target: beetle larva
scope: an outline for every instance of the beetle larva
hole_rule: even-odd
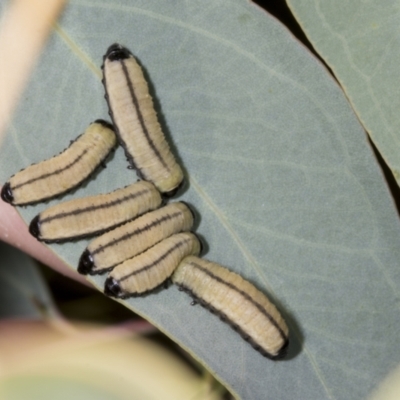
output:
[[[120,263],[141,253],[155,244],[173,234],[191,229],[193,224],[193,215],[190,209],[185,203],[179,202],[174,202],[157,210],[147,213],[133,221],[127,223],[94,239],[88,246],[82,255],[79,262],[78,271],[83,274],[94,274],[103,273],[113,268]]]
[[[288,327],[276,308],[260,290],[237,274],[215,263],[196,257],[191,256],[184,259],[176,269],[172,277],[172,281],[204,307],[216,314],[224,321],[231,325],[236,331],[258,351],[263,355],[271,359],[279,359],[285,355],[288,345]]]
[[[32,221],[29,227],[29,232],[39,240],[47,243],[64,241],[102,233],[103,232],[133,219],[143,214],[148,211],[156,209],[161,205],[162,201],[161,195],[152,183],[144,181],[140,181],[124,188],[116,190],[110,193],[75,199],[57,204],[45,210],[36,216]]]
[[[105,159],[116,144],[116,137],[111,125],[105,121],[101,120],[97,120],[88,127],[85,132],[72,142],[70,146],[60,154],[49,159],[30,166],[13,175],[4,185],[1,192],[1,196],[4,201],[14,205],[25,205],[35,203],[46,200],[65,193],[76,187],[92,174],[95,170]]]
[[[159,124],[153,102],[148,89],[148,85],[145,79],[141,68],[129,50],[118,44],[113,44],[108,49],[104,57],[103,66],[103,81],[106,93],[105,97],[108,103],[110,115],[114,123],[119,140],[132,167],[136,168],[141,177],[154,183],[159,190],[167,195],[173,195],[179,187],[183,180],[183,174],[171,151]]]
[[[137,256],[127,260],[113,269],[109,275],[105,282],[105,294],[113,297],[122,298],[141,296],[155,290],[166,282],[182,259],[189,255],[198,255],[201,250],[201,245],[199,239],[192,232],[182,232],[168,237],[146,251]]]

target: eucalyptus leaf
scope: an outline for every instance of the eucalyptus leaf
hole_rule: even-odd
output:
[[[316,50],[333,71],[362,123],[393,173],[398,185],[400,181],[400,106],[400,97],[398,93],[400,78],[398,67],[400,60],[400,48],[399,44],[400,26],[399,14],[400,4],[399,0],[369,1],[348,1],[344,0],[311,2],[306,0],[288,0],[289,5],[298,21]]]
[[[0,151],[0,178],[3,183],[14,171],[59,152],[93,120],[108,116],[100,80],[102,56],[111,43],[120,42],[136,55],[146,70],[165,131],[187,175],[187,184],[180,198],[193,205],[199,217],[197,232],[205,239],[207,251],[205,257],[229,267],[253,282],[275,301],[287,320],[291,333],[290,353],[285,361],[275,362],[265,359],[228,326],[204,309],[190,306],[190,299],[174,287],[143,298],[130,299],[122,302],[151,321],[202,362],[240,399],[363,399],[400,360],[399,336],[400,328],[399,224],[394,205],[362,128],[340,88],[323,66],[280,23],[257,7],[244,0],[140,1],[71,0],[35,71]],[[83,187],[65,198],[104,192],[126,185],[136,179],[135,173],[129,170],[122,150],[118,149],[103,171]],[[75,269],[87,241],[50,246]],[[27,222],[48,204],[20,209]],[[90,278],[101,290],[105,277]]]

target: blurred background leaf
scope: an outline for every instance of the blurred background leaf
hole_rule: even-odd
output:
[[[400,103],[400,97],[396,88],[400,87],[400,76],[398,69],[400,58],[400,32],[399,15],[400,1],[386,0],[380,2],[368,1],[357,1],[349,2],[344,0],[315,2],[303,0],[287,0],[290,8],[315,49],[332,70],[339,81],[358,117],[390,168],[399,185],[400,181]]]
[[[0,267],[0,318],[22,318],[37,319],[41,320],[45,316],[54,316],[58,314],[57,310],[48,291],[46,284],[37,268],[36,263],[28,256],[17,249],[0,241],[0,252],[1,256]]]
[[[343,93],[324,66],[277,21],[255,6],[243,0],[217,1],[127,1],[74,0],[69,3],[37,66],[0,150],[0,178],[3,182],[18,169],[59,152],[93,120],[108,116],[100,81],[102,56],[110,44],[117,41],[128,47],[139,59],[148,75],[165,130],[187,173],[188,183],[181,198],[194,205],[199,217],[198,230],[208,245],[206,257],[230,267],[255,283],[276,302],[288,321],[291,332],[291,351],[286,361],[272,362],[259,355],[233,331],[204,309],[190,307],[190,299],[173,287],[145,298],[127,300],[122,303],[150,320],[203,363],[241,399],[264,399],[266,395],[274,399],[363,399],[400,360],[399,337],[399,224],[394,204],[365,134]],[[122,149],[118,149],[104,170],[86,185],[65,198],[105,192],[134,181],[136,175],[127,169]],[[74,268],[87,241],[50,246]],[[27,222],[48,204],[20,210]],[[105,277],[90,279],[101,289]]]
[[[67,333],[43,322],[7,320],[0,323],[2,334],[0,345],[0,400],[68,400],[72,399],[99,400],[157,400],[161,399],[172,400],[202,399],[215,400],[221,399],[223,388],[216,386],[211,386],[209,381],[200,377],[174,354],[151,341],[135,336],[135,326],[126,324],[109,327],[77,324],[71,325],[71,330]]]

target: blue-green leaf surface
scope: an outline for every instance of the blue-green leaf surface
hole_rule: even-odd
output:
[[[241,399],[363,399],[400,360],[399,334],[400,330],[399,224],[392,200],[363,130],[340,89],[321,64],[278,22],[252,4],[242,0],[162,1],[87,1],[71,0],[41,58],[1,148],[0,177],[3,182],[18,169],[59,152],[93,120],[108,116],[99,74],[102,56],[110,44],[117,41],[130,48],[144,66],[151,82],[164,127],[186,172],[188,185],[180,197],[193,205],[200,216],[197,230],[206,240],[208,251],[206,257],[230,267],[255,283],[276,302],[288,321],[291,333],[290,355],[285,361],[273,362],[263,358],[226,325],[201,307],[190,307],[190,299],[174,287],[143,298],[122,302],[149,319],[204,363]],[[127,169],[123,151],[118,149],[106,168],[84,187],[65,198],[109,191],[135,181],[135,174]],[[87,241],[51,246],[54,250],[74,268]],[[47,206],[42,204],[20,210],[27,221]],[[101,288],[105,277],[92,279]]]

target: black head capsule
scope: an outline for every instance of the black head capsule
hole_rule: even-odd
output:
[[[41,235],[40,231],[40,227],[41,223],[39,217],[39,215],[35,216],[37,217],[34,217],[29,226],[29,230],[30,234],[39,240],[40,240],[40,235]]]
[[[131,52],[126,48],[117,43],[113,43],[107,50],[105,57],[111,61],[117,61],[129,58],[132,56]]]
[[[94,261],[92,256],[90,252],[86,249],[82,254],[79,261],[78,270],[79,273],[84,275],[91,274],[93,270],[94,265]]]
[[[14,197],[9,182],[6,182],[2,188],[1,193],[1,197],[3,201],[8,203],[12,204],[14,200]]]
[[[122,291],[118,281],[112,277],[108,277],[105,282],[104,291],[105,294],[111,297],[119,298],[123,297],[123,291]]]
[[[94,123],[96,123],[101,124],[101,125],[114,131],[114,126],[109,122],[102,119],[98,119],[93,122]]]

